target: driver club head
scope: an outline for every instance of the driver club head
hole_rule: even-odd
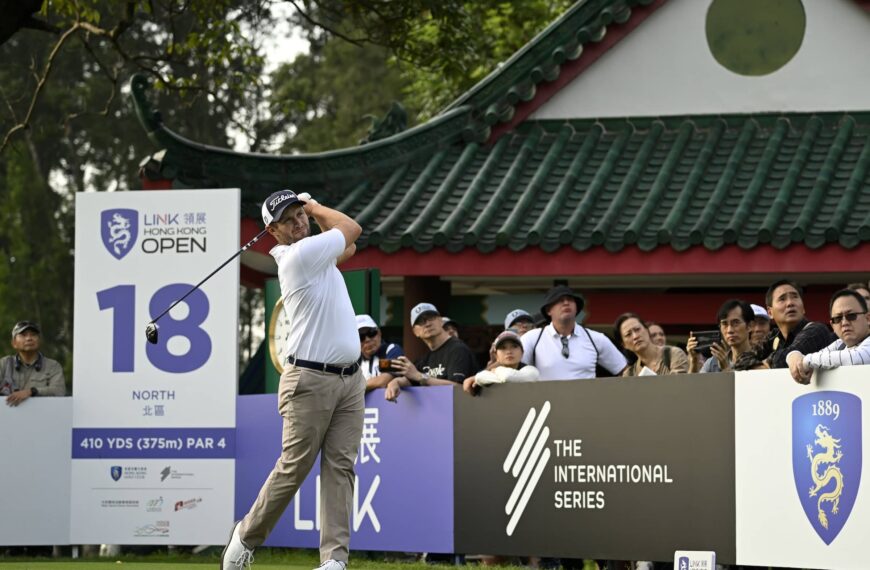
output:
[[[150,322],[146,327],[146,337],[149,343],[154,344],[158,343],[158,326],[155,322]]]

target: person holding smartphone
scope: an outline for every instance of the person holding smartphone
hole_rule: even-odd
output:
[[[712,342],[709,346],[711,356],[700,366],[700,358],[703,347],[695,333],[691,333],[687,342],[687,350],[690,354],[689,367],[689,373],[704,373],[726,371],[731,370],[735,361],[745,352],[749,351],[752,347],[750,340],[751,331],[750,326],[755,317],[751,304],[738,299],[728,299],[719,309],[717,316],[719,327],[720,340]]]
[[[360,366],[366,381],[366,391],[386,387],[395,375],[392,373],[392,360],[404,355],[401,345],[394,343],[383,342],[381,331],[377,324],[371,316],[366,314],[356,315],[356,319],[360,342],[361,352]]]

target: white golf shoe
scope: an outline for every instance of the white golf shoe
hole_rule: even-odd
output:
[[[345,562],[344,562],[331,559],[324,562],[314,570],[345,570],[347,566]]]
[[[231,533],[229,541],[222,554],[221,559],[221,564],[222,570],[244,570],[250,567],[253,562],[253,550],[244,545],[239,536],[239,527],[241,520],[235,524]]]

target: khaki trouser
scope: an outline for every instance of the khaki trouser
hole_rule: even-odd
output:
[[[322,452],[320,502],[321,537],[320,546],[321,561],[332,559],[347,562],[348,556],[354,482],[354,463],[362,434],[364,411],[365,380],[361,371],[349,376],[342,376],[286,365],[279,386],[279,411],[283,418],[282,453],[264,484],[255,502],[240,524],[239,536],[248,547],[255,548],[265,541],[312,467],[318,452]]]

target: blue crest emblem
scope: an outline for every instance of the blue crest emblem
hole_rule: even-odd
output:
[[[798,397],[793,401],[792,418],[792,453],[794,478],[798,495],[804,511],[815,531],[826,544],[830,545],[840,532],[848,519],[856,500],[860,484],[862,467],[862,429],[861,400],[856,395],[837,391],[820,391]]]
[[[121,477],[122,473],[122,469],[123,470],[121,466],[111,466],[110,470],[110,474],[111,476],[114,481],[118,481]]]
[[[126,256],[132,249],[136,241],[138,233],[138,211],[131,209],[109,209],[101,212],[101,234],[103,243],[109,253],[119,260]]]

